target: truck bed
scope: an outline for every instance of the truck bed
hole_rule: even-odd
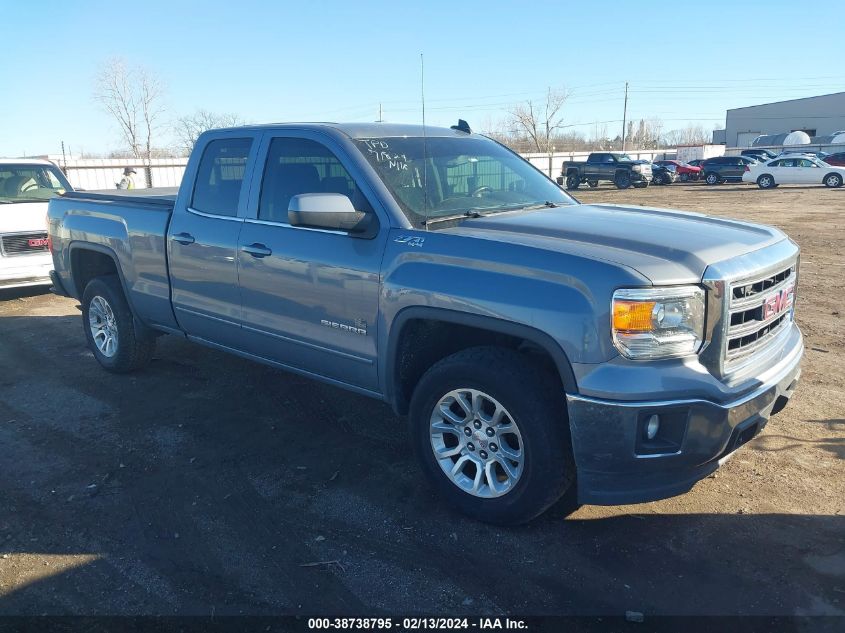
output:
[[[176,189],[143,189],[131,191],[120,190],[68,192],[51,200],[49,210],[50,233],[53,237],[54,257],[60,258],[55,267],[64,291],[79,299],[83,290],[70,275],[72,260],[78,246],[109,256],[117,263],[129,304],[151,324],[173,329],[176,325],[170,305],[170,287],[167,266],[167,232],[176,199]]]

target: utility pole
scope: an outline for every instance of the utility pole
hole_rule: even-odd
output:
[[[383,104],[379,103],[379,116],[377,122],[383,122],[382,109],[382,105]]]
[[[627,112],[628,88],[628,81],[625,84],[625,92],[623,114],[622,139],[622,151],[624,152],[626,148],[626,134]]]

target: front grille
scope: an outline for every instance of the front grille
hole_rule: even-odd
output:
[[[764,349],[776,339],[780,333],[786,331],[792,322],[797,274],[797,264],[794,262],[775,273],[760,277],[754,277],[734,282],[730,285],[728,313],[728,323],[724,346],[725,369],[729,371],[741,364],[754,354]]]
[[[47,233],[43,231],[37,232],[10,234],[0,236],[0,250],[4,256],[10,256],[40,253],[48,251],[47,238]]]

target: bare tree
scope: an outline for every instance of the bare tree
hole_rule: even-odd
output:
[[[123,139],[130,149],[134,157],[140,158],[140,133],[138,119],[139,101],[136,87],[132,85],[131,73],[122,59],[113,57],[103,64],[96,78],[95,98],[107,112],[113,116],[119,127]]]
[[[538,103],[529,100],[512,108],[510,112],[511,121],[516,129],[517,134],[526,135],[537,152],[551,154],[555,135],[563,126],[563,117],[561,111],[568,97],[568,93],[564,90],[553,90],[549,88],[544,102]]]
[[[220,114],[201,109],[190,115],[179,117],[174,124],[174,133],[177,137],[178,149],[186,154],[190,153],[197,139],[204,132],[212,129],[242,125],[246,122],[236,114],[230,113]]]
[[[164,91],[161,81],[149,70],[138,67],[129,67],[121,58],[112,58],[105,62],[97,75],[95,85],[95,98],[117,123],[124,141],[127,144],[132,157],[145,160],[147,186],[151,185],[149,162],[153,152],[153,140],[160,127],[160,120],[164,110]]]
[[[711,141],[711,135],[700,125],[689,124],[686,128],[673,130],[666,133],[664,137],[664,141],[667,146],[690,145],[702,145]]]

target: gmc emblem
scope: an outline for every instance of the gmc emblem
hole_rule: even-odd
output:
[[[781,313],[788,309],[792,306],[794,298],[794,284],[779,291],[771,296],[766,298],[763,304],[763,320],[767,320],[772,317]]]
[[[28,239],[28,246],[33,248],[40,247],[44,247],[48,246],[48,238],[36,238],[32,239]]]

